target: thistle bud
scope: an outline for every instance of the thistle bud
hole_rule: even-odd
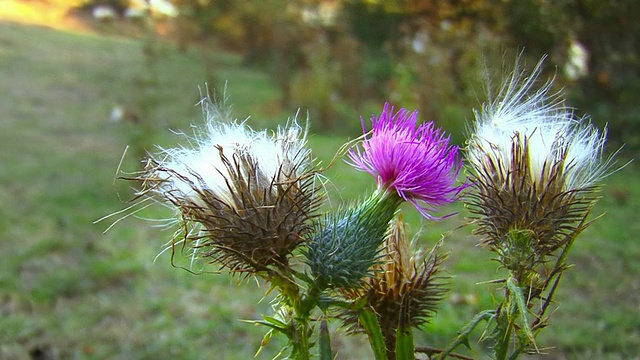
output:
[[[357,303],[361,302],[375,313],[386,344],[387,352],[392,359],[396,348],[395,340],[398,329],[404,330],[408,327],[417,327],[428,321],[435,313],[438,305],[447,289],[446,278],[441,275],[440,267],[446,256],[438,254],[439,244],[431,252],[415,251],[413,244],[408,241],[404,222],[399,214],[392,222],[382,250],[379,264],[375,266],[373,274],[367,279],[364,287],[343,292],[348,299],[353,300]],[[358,309],[343,311],[340,316],[350,332],[361,332],[358,320]]]
[[[400,203],[399,198],[393,197],[386,193],[377,192],[358,207],[342,209],[328,214],[317,223],[308,242],[306,253],[306,260],[318,288],[322,289],[327,287],[342,288],[351,288],[361,286],[364,278],[370,274],[371,268],[377,261],[380,248],[388,228],[389,222]]]

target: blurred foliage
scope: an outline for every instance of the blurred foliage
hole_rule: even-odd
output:
[[[128,6],[130,1],[126,0],[77,0],[73,5],[77,8],[84,11],[90,12],[94,7],[99,6],[105,6],[110,7],[118,13],[123,14]]]
[[[317,130],[323,131],[331,128],[335,112],[334,102],[332,98],[334,89],[338,80],[335,71],[331,71],[334,64],[330,61],[327,44],[319,42],[307,46],[305,50],[310,61],[308,67],[298,72],[292,81],[292,91],[294,95],[294,99],[296,103],[302,103],[309,107],[309,117],[318,121],[320,126],[316,126]]]
[[[589,55],[588,63],[589,71],[586,76],[568,85],[567,89],[572,105],[577,107],[581,113],[590,113],[599,125],[609,124],[610,135],[615,141],[624,142],[636,150],[640,145],[640,116],[637,111],[636,100],[640,92],[640,55],[638,51],[640,44],[640,23],[637,18],[640,13],[640,2],[633,0],[601,1],[597,0],[561,0],[557,1],[521,0],[506,2],[504,8],[506,29],[511,37],[510,43],[515,46],[525,47],[528,57],[539,57],[543,54],[550,54],[552,62],[561,66],[567,59],[567,46],[569,41],[574,40],[584,45]]]
[[[544,54],[549,55],[546,68],[550,76],[559,77],[558,84],[564,84],[570,103],[580,113],[590,113],[600,126],[608,123],[611,137],[634,147],[640,146],[639,118],[633,104],[640,93],[640,60],[638,52],[640,2],[633,0],[600,1],[596,0],[457,0],[453,1],[421,0],[274,0],[235,2],[220,0],[170,0],[179,10],[179,16],[173,20],[174,35],[181,49],[197,44],[209,83],[218,84],[212,54],[216,41],[244,55],[244,64],[265,69],[279,88],[281,110],[301,108],[318,117],[321,128],[340,132],[340,116],[335,109],[346,105],[356,107],[388,100],[399,101],[401,106],[419,108],[424,119],[437,119],[448,131],[457,132],[472,114],[471,109],[479,105],[486,92],[480,85],[485,68],[493,68],[520,53],[534,65]],[[567,76],[562,70],[571,59],[570,47],[578,43],[585,51],[586,73],[578,77]],[[119,10],[126,4],[126,0],[85,0],[82,7],[108,3]],[[450,110],[465,107],[465,112]]]

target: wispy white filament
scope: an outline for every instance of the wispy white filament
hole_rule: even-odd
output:
[[[603,151],[606,140],[606,130],[600,131],[586,117],[580,118],[575,116],[572,109],[565,106],[561,94],[551,92],[552,81],[549,81],[535,91],[534,86],[541,69],[542,60],[527,78],[517,65],[510,77],[504,82],[496,98],[483,105],[481,111],[476,111],[469,147],[469,160],[474,168],[480,168],[488,161],[501,166],[506,175],[510,170],[513,144],[518,138],[526,142],[533,181],[542,181],[543,169],[550,166],[564,158],[563,172],[565,177],[565,190],[581,189],[594,185],[610,172],[611,158],[603,160]]]
[[[171,192],[173,196],[183,197],[195,202],[200,203],[198,191],[208,190],[227,204],[234,204],[233,197],[235,190],[227,167],[223,161],[223,156],[233,164],[242,159],[251,159],[251,163],[255,165],[260,176],[256,178],[258,187],[267,188],[275,183],[297,178],[307,169],[311,150],[306,148],[306,130],[293,121],[283,128],[279,128],[275,133],[269,133],[265,130],[257,132],[242,123],[230,120],[229,115],[221,111],[221,109],[206,100],[203,104],[206,121],[204,129],[197,131],[189,147],[162,149],[162,159],[156,174],[163,182],[159,191]],[[241,165],[239,171],[246,171]]]

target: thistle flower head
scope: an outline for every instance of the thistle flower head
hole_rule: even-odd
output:
[[[371,134],[365,137],[361,144],[351,149],[348,154],[352,166],[359,170],[366,171],[376,178],[378,188],[397,193],[400,198],[413,204],[424,217],[434,219],[430,213],[437,207],[454,201],[464,186],[454,186],[462,164],[457,155],[458,147],[449,145],[449,138],[431,122],[417,125],[417,111],[411,112],[405,109],[395,112],[393,107],[386,103],[380,115],[371,117],[372,129]]]
[[[386,238],[379,263],[363,288],[349,290],[343,292],[349,300],[364,299],[365,306],[373,310],[377,317],[389,352],[395,351],[395,336],[397,328],[412,327],[417,327],[428,321],[435,313],[438,305],[447,290],[446,277],[441,275],[440,266],[447,256],[438,254],[439,245],[427,254],[423,251],[414,251],[412,244],[408,241],[403,218],[399,215],[391,221],[390,229]],[[340,316],[350,332],[360,332],[357,310],[346,310]]]
[[[477,192],[470,196],[471,211],[476,215],[479,226],[477,232],[485,236],[485,242],[498,252],[505,267],[510,267],[527,253],[528,263],[544,263],[544,257],[563,245],[586,226],[584,221],[595,199],[591,195],[596,189],[596,185],[610,172],[611,158],[603,160],[603,150],[606,138],[606,131],[600,131],[585,118],[576,118],[572,110],[564,106],[559,93],[550,93],[552,83],[548,82],[537,90],[532,89],[541,69],[541,62],[528,78],[517,66],[510,78],[505,82],[496,98],[483,105],[482,110],[477,112],[468,148],[468,161],[473,171],[473,179]],[[510,241],[509,236],[527,234],[531,241]],[[525,244],[531,247],[531,251],[510,248],[511,244]]]
[[[151,158],[143,175],[138,179],[143,181],[142,195],[150,196],[170,204],[180,214],[185,230],[178,241],[191,242],[200,255],[229,268],[233,271],[260,271],[271,265],[286,265],[288,256],[301,242],[310,225],[308,221],[315,206],[312,183],[308,174],[310,167],[310,151],[305,148],[305,131],[294,122],[272,134],[265,131],[256,132],[244,125],[230,120],[229,115],[206,99],[203,103],[206,117],[206,127],[192,140],[193,146],[162,150],[159,156]]]

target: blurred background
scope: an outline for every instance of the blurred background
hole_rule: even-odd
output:
[[[464,145],[468,123],[487,96],[487,84],[497,85],[519,55],[530,69],[546,54],[543,78],[553,78],[579,116],[589,114],[596,125],[609,128],[609,153],[621,147],[619,165],[637,157],[640,147],[640,53],[640,2],[633,0],[450,0],[301,0],[295,1],[143,0],[0,0],[0,359],[252,359],[266,330],[238,319],[253,320],[272,313],[264,284],[232,278],[209,265],[198,276],[171,266],[170,252],[160,253],[173,233],[140,218],[168,217],[164,208],[150,208],[128,218],[126,211],[94,224],[97,219],[128,207],[133,184],[118,180],[118,171],[138,171],[148,151],[187,143],[174,132],[192,133],[191,126],[203,124],[198,101],[208,93],[228,101],[236,117],[256,129],[274,128],[294,117],[310,126],[309,144],[321,164],[327,165],[341,145],[362,133],[360,119],[379,112],[385,101],[420,111],[420,117],[445,129],[456,144]],[[604,214],[582,235],[569,259],[576,266],[565,273],[550,327],[539,337],[538,346],[548,355],[524,357],[551,359],[633,359],[640,356],[640,221],[640,171],[634,162],[607,178],[592,219]],[[429,248],[445,234],[444,246],[451,254],[445,265],[453,278],[452,287],[437,317],[417,335],[417,345],[443,347],[476,312],[491,307],[499,288],[481,282],[502,276],[465,223],[468,213],[458,204],[442,211],[460,213],[437,223],[425,222],[420,241]],[[327,185],[333,204],[363,196],[362,189],[374,189],[373,180],[339,162],[325,173],[332,181]],[[334,336],[340,359],[370,358],[365,338]],[[269,359],[276,355],[283,342],[274,337],[256,358]],[[468,356],[486,358],[481,342]],[[408,218],[415,233],[421,226],[416,216]]]

